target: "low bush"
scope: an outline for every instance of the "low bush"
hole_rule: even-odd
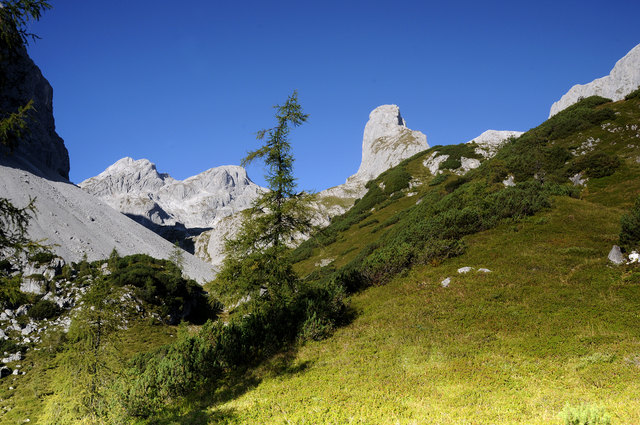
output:
[[[619,236],[619,245],[627,250],[637,249],[640,245],[640,197],[638,197],[635,202],[631,210],[621,218],[621,228]]]
[[[113,272],[105,278],[111,286],[120,287],[127,285],[133,286],[135,295],[145,302],[155,307],[160,315],[171,322],[183,319],[199,322],[205,320],[213,314],[210,310],[204,290],[195,281],[183,278],[180,269],[173,263],[167,260],[159,260],[143,254],[137,254],[117,259]]]
[[[306,244],[302,243],[296,250],[291,251],[290,260],[292,264],[298,263],[311,257],[313,252],[313,248],[310,243]]]
[[[48,300],[41,299],[32,306],[28,312],[28,316],[35,320],[51,319],[60,315],[62,311],[55,303]]]
[[[638,88],[625,96],[625,100],[629,100],[633,99],[640,98],[640,87],[638,87]]]
[[[438,174],[433,178],[431,180],[428,184],[430,185],[428,186],[436,186],[446,181],[449,175],[444,173],[439,173],[441,174]]]
[[[382,179],[384,186],[384,193],[388,195],[406,188],[408,187],[412,177],[410,173],[402,166],[398,166],[389,170],[383,174]]]
[[[468,182],[467,178],[463,176],[457,176],[445,183],[445,190],[449,193],[453,192],[459,187],[464,184]]]
[[[0,307],[14,309],[29,302],[29,296],[20,291],[20,286],[21,280],[20,276],[6,277],[8,276],[0,276]]]
[[[611,425],[611,418],[604,408],[594,406],[585,404],[576,407],[566,406],[563,410],[560,415],[563,420],[565,425]]]
[[[569,168],[569,176],[583,171],[587,177],[594,178],[598,178],[612,175],[620,165],[621,161],[617,155],[613,155],[602,152],[593,152],[577,158]]]
[[[55,257],[56,256],[52,253],[47,251],[40,251],[35,254],[29,257],[30,261],[34,262],[39,265],[46,264],[50,263]]]
[[[355,293],[363,289],[368,285],[368,281],[358,268],[354,267],[344,267],[337,271],[330,277],[332,284],[341,285],[347,293]]]
[[[377,219],[373,219],[362,222],[358,226],[358,228],[362,228],[375,224],[379,223],[379,220]]]
[[[5,339],[0,339],[0,354],[5,353],[14,353],[20,350],[21,346],[17,344],[14,340],[10,339],[4,340]]]

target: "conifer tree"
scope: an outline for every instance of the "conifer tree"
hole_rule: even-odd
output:
[[[277,126],[259,131],[256,138],[264,143],[260,148],[247,154],[241,164],[246,165],[257,159],[262,159],[267,167],[266,180],[270,189],[261,195],[245,213],[243,223],[236,238],[226,241],[226,258],[217,279],[228,295],[242,296],[265,288],[272,296],[281,288],[291,288],[297,279],[287,258],[288,250],[296,235],[306,232],[310,229],[310,216],[308,207],[309,195],[303,192],[297,192],[293,169],[294,160],[289,139],[291,128],[299,126],[308,119],[308,115],[304,114],[298,100],[297,92],[294,91],[283,105],[275,105]]]

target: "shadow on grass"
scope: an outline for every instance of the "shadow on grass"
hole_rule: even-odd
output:
[[[292,376],[304,373],[313,365],[312,361],[297,361],[299,344],[293,343],[286,348],[273,354],[263,361],[248,367],[239,368],[226,373],[224,378],[218,381],[198,390],[189,396],[180,407],[164,411],[162,417],[156,418],[148,423],[159,425],[181,425],[192,424],[196,425],[229,424],[237,424],[241,423],[235,409],[222,407],[225,404],[240,397],[260,385],[263,379]],[[353,308],[348,308],[338,327],[345,326],[352,322],[358,314]]]
[[[212,412],[202,409],[198,409],[187,412],[177,411],[165,412],[164,416],[151,421],[149,424],[156,425],[198,425],[221,424],[233,424],[237,423],[237,416],[234,409],[218,409]]]

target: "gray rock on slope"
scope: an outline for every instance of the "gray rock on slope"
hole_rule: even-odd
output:
[[[626,95],[635,90],[640,86],[640,44],[638,44],[616,63],[609,75],[597,79],[587,84],[582,85],[578,84],[573,86],[570,90],[551,106],[549,117],[554,115],[572,105],[576,103],[582,98],[596,95],[611,99],[615,101],[622,100]]]
[[[614,244],[608,255],[608,260],[617,265],[623,264],[625,260],[620,247]]]
[[[212,228],[217,220],[249,207],[253,201],[264,189],[252,182],[249,178],[245,169],[239,166],[223,166],[211,169],[182,181],[174,179],[167,174],[159,173],[154,164],[145,159],[135,160],[127,157],[118,161],[97,176],[84,180],[79,186],[86,191],[100,198],[115,209],[139,221],[155,231],[159,230],[157,226],[180,226],[186,228]]]
[[[52,251],[67,261],[80,261],[85,253],[90,261],[107,258],[114,247],[122,255],[142,253],[158,258],[168,258],[174,248],[172,244],[156,234],[116,211],[100,200],[67,181],[47,179],[19,169],[0,165],[0,193],[17,206],[27,205],[30,198],[35,198],[37,211],[28,228],[29,237],[35,240],[41,240],[52,246]],[[184,274],[199,281],[204,282],[214,277],[210,266],[194,256],[184,253]]]

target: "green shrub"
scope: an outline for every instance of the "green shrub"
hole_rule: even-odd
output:
[[[516,181],[524,181],[536,175],[544,177],[548,180],[559,182],[566,176],[564,163],[570,158],[565,149],[552,145],[550,141],[564,138],[578,131],[584,131],[605,121],[615,119],[615,114],[612,109],[600,106],[611,101],[597,96],[591,96],[569,107],[550,118],[539,126],[528,131],[513,142],[506,145],[499,151],[494,160],[504,161],[508,172],[515,176]]]
[[[57,304],[47,300],[41,299],[33,305],[33,306],[28,312],[29,317],[35,320],[51,319],[60,315],[62,311]]]
[[[206,297],[202,287],[194,281],[183,278],[180,269],[174,264],[167,260],[159,260],[143,254],[137,254],[119,258],[114,271],[106,278],[111,285],[118,287],[128,285],[133,286],[136,296],[149,304],[156,306],[161,316],[176,320],[183,318],[190,320],[201,321],[203,313],[206,316],[210,314]]]
[[[446,181],[449,175],[444,173],[439,173],[441,174],[437,174],[429,183],[428,182],[429,186],[436,186]]]
[[[636,98],[640,98],[640,87],[637,88],[637,89],[630,93],[625,96],[625,100],[630,100]]]
[[[40,265],[50,263],[55,257],[56,256],[52,253],[47,251],[40,251],[35,254],[29,257],[30,261],[34,262]]]
[[[573,162],[569,169],[569,174],[572,175],[582,171],[585,172],[586,176],[592,178],[598,178],[612,175],[619,166],[620,166],[621,162],[618,156],[609,154],[602,152],[592,152],[580,157]]]
[[[363,228],[380,222],[379,221],[377,218],[373,218],[375,219],[368,220],[363,222],[358,225],[358,228]]]
[[[451,157],[451,156],[439,164],[439,169],[442,170],[455,170],[461,167],[461,159],[459,158]]]
[[[21,346],[17,344],[14,340],[10,339],[4,340],[5,339],[0,339],[0,354],[4,353],[5,352],[10,353],[14,353],[20,350]]]
[[[456,176],[445,184],[445,190],[449,193],[453,192],[459,187],[468,182],[468,178],[464,176]]]
[[[4,308],[9,308],[14,309],[29,302],[29,296],[20,291],[20,286],[21,280],[20,276],[7,277],[5,276],[0,276],[0,305]]]
[[[611,425],[611,418],[604,408],[594,406],[586,404],[583,404],[577,407],[571,407],[568,405],[564,408],[560,415],[563,420],[565,425]]]
[[[301,244],[298,248],[292,251],[290,255],[290,260],[292,264],[298,263],[311,257],[312,256],[313,248],[310,244]]]
[[[368,281],[358,268],[354,267],[345,267],[335,272],[331,277],[332,284],[341,285],[347,293],[354,293],[363,289],[368,285]]]
[[[384,186],[384,193],[388,195],[406,188],[408,187],[412,177],[410,173],[402,166],[396,166],[383,174],[382,179]]]
[[[640,247],[640,197],[638,197],[629,213],[622,216],[621,221],[621,228],[619,236],[619,242],[622,247],[628,250]]]
[[[363,261],[361,268],[361,274],[367,281],[376,284],[383,284],[396,274],[408,267],[416,254],[413,247],[406,243],[399,243],[385,246],[375,251]]]

